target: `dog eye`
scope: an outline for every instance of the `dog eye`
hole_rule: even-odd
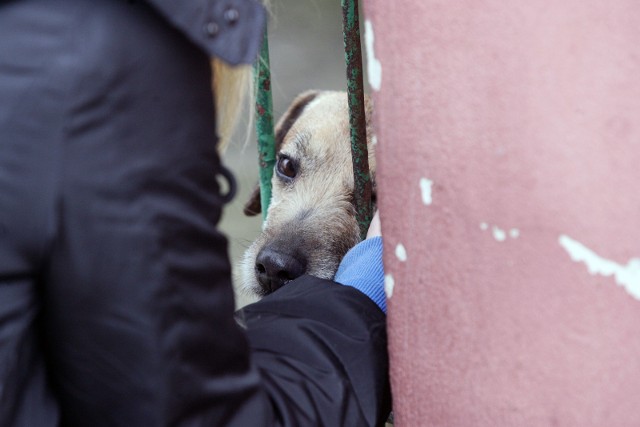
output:
[[[296,166],[293,160],[288,157],[284,156],[279,156],[277,164],[277,170],[278,174],[286,178],[291,179],[295,177],[297,173]]]

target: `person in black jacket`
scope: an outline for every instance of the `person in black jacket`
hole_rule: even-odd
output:
[[[220,192],[217,176],[227,176],[217,154],[209,59],[215,56],[232,64],[252,62],[256,54],[266,18],[262,6],[251,0],[139,0],[7,0],[0,2],[0,426],[361,426],[382,424],[389,408],[385,315],[366,295],[351,287],[305,275],[241,312],[246,331],[235,323],[227,243],[216,227],[227,196]]]

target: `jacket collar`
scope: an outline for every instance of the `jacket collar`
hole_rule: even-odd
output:
[[[261,4],[255,0],[148,0],[164,17],[170,23],[177,28],[212,57],[218,57],[231,65],[248,64],[254,61],[260,48],[266,22],[266,12]]]

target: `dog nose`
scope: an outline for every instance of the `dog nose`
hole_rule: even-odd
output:
[[[303,275],[306,269],[306,263],[291,255],[277,251],[268,247],[264,247],[259,253],[256,259],[256,263],[255,268],[258,281],[266,293],[270,293],[280,288],[287,282]]]

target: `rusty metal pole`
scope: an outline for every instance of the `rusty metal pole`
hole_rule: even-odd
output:
[[[363,74],[358,4],[358,0],[342,0],[343,26],[347,81],[351,145],[354,176],[354,200],[357,221],[360,229],[361,237],[365,238],[372,216],[372,207],[371,202],[372,186],[369,172],[364,95],[363,82]]]
[[[263,221],[266,217],[271,197],[271,181],[276,158],[273,113],[273,105],[272,98],[267,30],[265,29],[260,55],[256,62],[254,69],[255,86],[257,90],[256,97],[256,132],[258,141],[259,161],[259,175],[261,206]]]

